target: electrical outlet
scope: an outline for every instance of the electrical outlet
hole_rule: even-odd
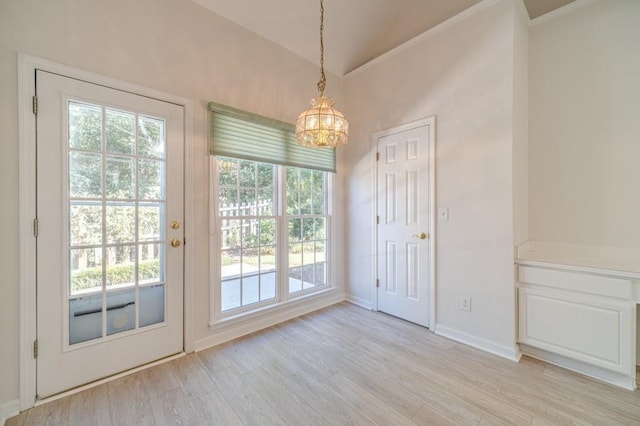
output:
[[[459,309],[465,311],[471,311],[471,303],[472,299],[469,297],[465,296],[461,296],[459,300]]]

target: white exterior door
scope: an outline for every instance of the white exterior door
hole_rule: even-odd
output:
[[[184,120],[181,106],[38,70],[36,84],[38,102],[37,129],[37,340],[37,397],[42,398],[183,351],[183,182]]]
[[[406,130],[391,131],[377,138],[378,159],[377,164],[377,272],[378,310],[424,326],[429,326],[430,234],[430,154],[429,126],[424,125]]]

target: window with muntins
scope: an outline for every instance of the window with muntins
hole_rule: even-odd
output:
[[[218,238],[213,251],[219,262],[219,274],[214,280],[216,310],[222,317],[256,309],[328,287],[328,234],[329,218],[327,206],[329,172],[277,165],[228,157],[217,157],[215,163],[217,195]]]
[[[211,156],[211,236],[212,322],[241,315],[317,292],[330,286],[330,217],[331,182],[336,165],[334,148],[316,149],[298,145],[295,140],[295,126],[290,124],[211,102],[208,107],[211,112],[210,152]]]
[[[327,222],[328,218],[326,207],[327,194],[326,187],[326,172],[297,168],[286,168],[286,212],[288,248],[288,293],[292,293],[327,285]]]
[[[220,308],[223,312],[265,301],[276,299],[276,271],[277,230],[276,217],[277,207],[275,185],[277,181],[275,174],[277,167],[271,164],[228,158],[219,158],[217,162],[218,166],[218,212],[220,220]]]

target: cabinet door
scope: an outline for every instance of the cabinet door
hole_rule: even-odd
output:
[[[557,290],[526,287],[519,289],[519,342],[528,345],[614,371],[635,376],[635,369],[633,357],[635,337],[633,333],[634,312],[635,306],[631,301],[619,301],[607,298]]]

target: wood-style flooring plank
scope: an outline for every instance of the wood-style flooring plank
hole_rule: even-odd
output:
[[[371,420],[364,415],[364,413],[334,392],[328,387],[301,371],[300,373],[290,377],[284,382],[285,386],[289,389],[289,393],[297,395],[305,401],[305,405],[313,408],[332,424],[347,425],[359,425],[370,424]]]
[[[212,391],[202,396],[190,401],[191,406],[194,413],[194,419],[196,423],[204,426],[209,425],[241,426],[243,423],[232,408],[224,398],[217,388]]]
[[[196,398],[206,394],[215,389],[215,385],[208,374],[206,369],[195,354],[191,354],[177,359],[171,362],[171,366],[176,377],[184,393],[188,399]]]
[[[159,424],[212,425],[439,425],[640,425],[640,391],[630,392],[537,360],[525,357],[516,363],[443,338],[426,329],[391,316],[366,310],[347,303],[340,303],[227,343],[128,375],[88,390],[36,407],[8,420],[6,425],[152,425]]]
[[[232,367],[218,373],[212,378],[226,401],[232,408],[243,424],[248,425],[275,425],[286,424],[284,420],[271,406],[244,378],[239,372]]]
[[[155,425],[155,421],[150,403],[144,390],[144,386],[142,382],[142,377],[140,373],[136,373],[113,380],[108,383],[111,412],[111,417],[115,425]]]
[[[376,397],[344,376],[338,374],[327,380],[326,386],[357,409],[361,411],[372,423],[376,424],[402,426],[403,425],[415,425],[416,423],[412,421],[407,417],[395,410],[384,401]]]
[[[252,335],[250,335],[221,345],[220,351],[221,355],[227,359],[230,365],[234,367],[241,374],[254,370],[263,366],[263,360],[261,356],[251,349],[251,342],[256,338]]]
[[[26,411],[24,411],[19,414],[8,419],[6,421],[4,426],[22,426],[26,424],[26,420],[30,410]]]
[[[312,425],[329,426],[331,423],[325,419],[312,407],[306,405],[299,395],[289,392],[288,388],[284,385],[280,376],[269,370],[264,368],[258,368],[244,375],[244,380],[260,394],[274,410],[287,424],[296,425]]]
[[[139,373],[141,381],[141,386],[148,398],[152,398],[159,395],[179,388],[180,384],[175,374],[171,363],[163,363],[151,368],[143,370]]]
[[[83,426],[87,425],[98,426],[108,426],[113,424],[111,414],[111,406],[109,394],[109,384],[103,384],[69,396],[69,426]]]
[[[52,402],[48,404],[44,404],[36,407],[29,411],[25,424],[28,425],[57,426],[65,426],[69,424],[69,407],[70,403],[69,398],[64,398]]]
[[[209,374],[214,374],[225,369],[230,367],[231,365],[227,358],[224,356],[222,348],[223,345],[220,345],[201,351],[195,354]]]
[[[156,425],[160,426],[175,425],[190,425],[194,424],[195,415],[189,402],[180,387],[161,393],[157,394],[149,400],[155,420]]]

